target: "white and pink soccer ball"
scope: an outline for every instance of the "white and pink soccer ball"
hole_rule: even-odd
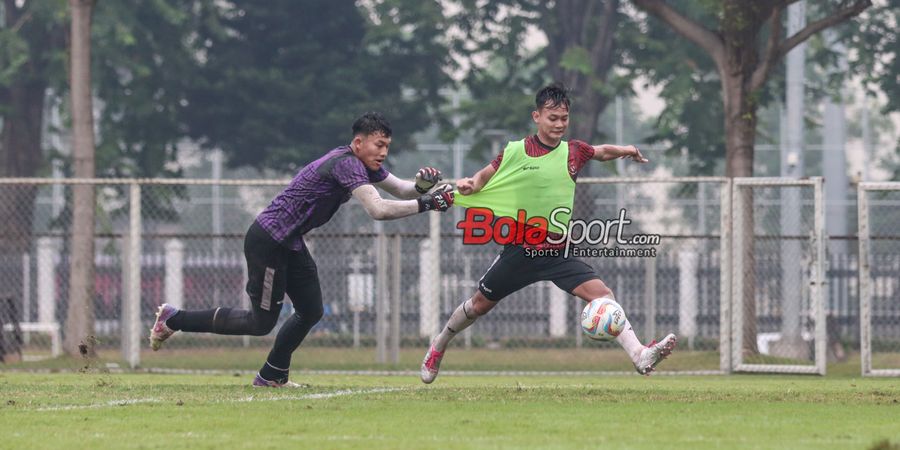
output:
[[[601,341],[612,341],[623,331],[627,323],[627,320],[623,309],[618,303],[608,298],[593,299],[584,309],[581,316],[581,327],[585,334],[591,339]]]

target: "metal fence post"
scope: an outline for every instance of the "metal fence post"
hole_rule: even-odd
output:
[[[141,286],[141,227],[141,186],[134,181],[130,184],[129,207],[129,229],[126,247],[126,257],[123,274],[126,286],[123,297],[122,308],[122,350],[123,356],[129,367],[134,368],[140,364],[140,308]]]
[[[38,239],[37,246],[37,321],[40,323],[58,323],[56,305],[57,307],[56,274],[60,244],[59,246],[57,238],[51,238],[43,237]]]
[[[393,244],[391,253],[392,257],[392,285],[390,303],[390,337],[389,362],[396,364],[400,362],[400,337],[401,315],[401,297],[402,257],[401,253],[402,249],[402,239],[399,233],[393,236]]]
[[[440,250],[441,244],[440,214],[428,213],[429,225],[429,237],[421,243],[419,247],[420,266],[419,287],[419,336],[430,338],[439,331],[440,312],[441,304],[440,300],[441,290]]]
[[[731,263],[732,274],[731,279],[731,328],[731,370],[735,371],[742,362],[743,321],[744,271],[743,262],[744,212],[743,197],[741,191],[742,187],[734,184],[731,180],[732,187],[731,191],[732,229],[731,237],[732,243],[732,249],[729,255]]]
[[[388,296],[388,269],[387,238],[382,230],[376,237],[376,303],[375,307],[376,311],[375,324],[376,352],[376,363],[387,363],[387,330]]]
[[[826,356],[827,332],[826,311],[828,307],[828,298],[827,279],[825,267],[826,239],[826,232],[824,198],[824,179],[820,177],[814,177],[814,218],[816,257],[813,285],[813,304],[817,303],[815,322],[815,360],[819,375],[826,375],[827,355]]]
[[[699,256],[697,252],[693,251],[684,251],[677,254],[677,258],[679,271],[679,335],[686,338],[689,350],[694,350],[694,341],[698,331],[697,324],[698,302],[697,276],[699,269]]]
[[[548,301],[549,307],[548,328],[550,337],[555,338],[564,337],[570,322],[568,319],[567,307],[570,300],[564,291],[551,283],[545,283],[546,289],[549,289],[549,297]],[[576,305],[576,312],[578,308]],[[578,304],[581,305],[580,301]]]
[[[861,368],[862,376],[870,375],[872,370],[871,355],[871,309],[872,287],[870,267],[869,243],[870,229],[868,213],[868,194],[861,183],[858,187],[859,257],[858,266],[859,270],[860,330],[861,362]]]
[[[656,321],[657,297],[656,293],[657,275],[657,265],[656,258],[645,258],[645,275],[644,279],[645,311],[646,322],[645,327],[645,339],[648,341],[656,339]]]
[[[164,274],[165,296],[166,302],[179,309],[183,309],[184,304],[183,285],[184,251],[184,245],[179,239],[169,239],[165,245],[165,261]]]
[[[720,370],[726,373],[731,373],[732,369],[732,314],[732,244],[732,179],[728,178],[721,187],[720,196],[721,200],[720,213],[720,298],[719,303],[720,323],[720,340],[719,344],[720,364]]]

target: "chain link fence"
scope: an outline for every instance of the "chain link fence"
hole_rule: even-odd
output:
[[[897,225],[900,221],[900,183],[861,183],[858,188],[859,210],[859,276],[861,295],[860,312],[862,375],[889,376],[900,376],[900,234],[897,230]]]
[[[659,237],[652,245],[618,244],[614,230],[608,243],[578,242],[580,249],[655,249],[655,257],[583,257],[614,292],[643,342],[674,332],[680,337],[679,351],[666,363],[665,370],[739,371],[753,365],[804,366],[800,371],[818,370],[815,345],[816,315],[809,283],[816,259],[814,185],[753,187],[755,233],[752,276],[756,279],[754,336],[735,324],[732,301],[738,251],[730,236],[738,231],[731,182],[725,178],[631,179],[579,179],[574,218],[595,224],[619,218],[621,209],[630,223],[621,229],[626,241],[636,236]],[[102,359],[132,366],[178,369],[255,369],[275,336],[251,337],[178,333],[158,352],[149,351],[146,334],[159,304],[166,302],[188,309],[248,306],[242,238],[254,218],[289,180],[254,181],[170,180],[96,180],[97,194],[95,330]],[[502,248],[496,245],[463,245],[456,224],[465,216],[462,208],[382,222],[372,221],[355,201],[350,202],[327,224],[305,237],[318,266],[326,314],[296,353],[293,367],[311,369],[416,369],[429,342],[458,304],[474,294],[478,281]],[[3,345],[30,360],[59,356],[68,295],[69,180],[5,180],[0,186],[0,207],[7,217],[0,281],[8,289],[0,295],[0,320],[4,321]],[[542,281],[513,294],[454,341],[445,364],[449,370],[632,371],[630,361],[616,343],[599,343],[583,338],[577,320],[584,302]],[[778,334],[797,331],[809,353],[784,357],[776,353]],[[854,293],[828,311],[843,324],[859,323]],[[786,232],[781,203],[795,190],[799,216],[796,231]],[[854,270],[836,270],[829,268],[829,284],[854,284]],[[801,286],[794,309],[789,309],[783,289]],[[733,352],[737,340],[756,343],[754,352]],[[290,302],[284,302],[283,319],[291,313]],[[141,249],[135,257],[128,250],[135,245]],[[129,280],[131,273],[139,275],[140,284]],[[846,334],[859,333],[849,324]]]
[[[732,219],[734,237],[732,251],[733,270],[732,363],[736,371],[825,374],[825,249],[823,181],[820,177],[801,181],[756,179],[739,179],[734,181]]]

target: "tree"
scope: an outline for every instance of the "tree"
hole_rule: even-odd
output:
[[[439,99],[438,90],[449,82],[446,71],[453,66],[442,37],[445,27],[440,3],[434,1],[420,2],[397,0],[369,2],[362,8],[349,1],[311,0],[237,0],[227,5],[219,4],[206,11],[195,41],[200,64],[189,88],[184,116],[191,136],[208,148],[222,148],[233,166],[245,165],[293,171],[327,149],[348,142],[351,122],[366,110],[383,110],[395,125],[395,148],[403,148],[412,133],[428,125]]]
[[[715,31],[674,9],[663,0],[632,0],[636,5],[664,22],[680,35],[702,49],[714,61],[721,85],[726,141],[726,176],[753,176],[753,146],[755,139],[759,92],[769,77],[772,70],[790,50],[816,33],[852,18],[871,5],[871,0],[858,0],[843,3],[840,8],[809,24],[792,36],[783,38],[782,13],[793,0],[772,0],[753,2],[734,0],[724,0],[714,3],[714,12],[717,22]],[[761,43],[766,27],[768,31],[765,44]]]
[[[532,106],[533,94],[541,85],[553,80],[564,82],[572,91],[574,99],[571,136],[591,142],[598,137],[598,119],[609,103],[618,93],[628,89],[628,76],[614,76],[611,69],[623,59],[621,42],[631,20],[622,12],[619,0],[564,0],[552,2],[533,0],[465,0],[457,2],[460,12],[454,18],[466,35],[454,46],[460,54],[469,55],[472,64],[466,79],[466,86],[472,94],[474,105],[468,105],[464,110],[471,118],[467,124],[482,123],[481,129],[500,128],[515,132],[530,129],[530,121],[520,120]],[[533,54],[527,54],[524,44],[527,35],[536,28],[547,36],[547,45]],[[477,64],[478,59],[488,60],[489,64]]]
[[[639,25],[642,32],[633,39],[625,41],[630,57],[625,63],[629,70],[646,79],[648,84],[660,87],[660,94],[665,106],[656,120],[653,133],[644,138],[649,142],[664,142],[669,148],[669,153],[677,154],[686,149],[689,153],[689,173],[712,175],[719,168],[724,169],[725,149],[722,124],[708,118],[722,116],[721,87],[714,64],[700,48],[682,39],[663,22],[653,16],[649,16]],[[710,21],[709,11],[699,4],[693,2],[684,4],[690,14],[702,22]]]
[[[46,92],[49,87],[63,84],[63,69],[61,51],[65,46],[65,2],[61,0],[33,1],[4,0],[0,5],[0,177],[31,177],[39,175],[44,166],[44,154],[41,143]],[[4,285],[0,294],[12,297],[18,302],[23,301],[22,262],[23,254],[29,252],[32,239],[32,207],[38,190],[32,185],[7,185],[0,196],[0,215],[5,219],[0,222],[0,271]]]
[[[65,327],[65,349],[67,353],[77,355],[76,348],[84,355],[94,356],[93,321],[94,275],[94,219],[95,201],[94,186],[86,184],[72,186],[73,196],[72,253],[70,263],[69,302]],[[94,135],[91,78],[91,17],[96,0],[70,0],[71,16],[71,49],[70,64],[72,116],[73,128],[72,151],[75,178],[94,178]]]
[[[753,175],[753,157],[760,92],[772,70],[790,50],[816,33],[854,17],[871,5],[870,0],[857,0],[841,6],[823,18],[812,22],[792,36],[783,38],[782,13],[793,0],[769,0],[754,2],[735,0],[723,0],[710,4],[716,24],[715,31],[674,9],[663,0],[632,0],[636,5],[664,22],[681,36],[698,46],[713,60],[721,82],[726,148],[726,177],[748,177]],[[755,313],[756,309],[754,270],[742,273],[744,289],[742,302],[746,319],[743,325],[744,353],[757,353],[755,341],[756,331]],[[742,213],[744,230],[754,230],[752,191],[745,190],[742,197],[744,206]],[[754,267],[754,240],[752,232],[743,240],[744,247],[738,250],[747,267]],[[761,43],[767,23],[768,27],[765,45]]]
[[[207,5],[207,0],[175,0],[159,1],[137,0],[129,2],[107,2],[95,12],[92,28],[94,37],[92,52],[95,56],[92,66],[96,96],[100,102],[98,122],[97,173],[105,176],[128,177],[179,176],[172,163],[176,160],[179,141],[185,137],[184,111],[191,74],[198,65],[190,40],[203,17],[193,12],[198,5]]]

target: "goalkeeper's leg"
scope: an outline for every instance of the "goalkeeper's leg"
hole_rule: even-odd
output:
[[[245,236],[244,249],[248,271],[248,281],[246,289],[252,307],[248,310],[225,307],[194,311],[179,310],[168,304],[161,305],[156,321],[151,329],[150,339],[153,350],[158,350],[164,341],[177,331],[194,332],[205,332],[228,335],[247,335],[262,336],[268,334],[276,324],[281,308],[286,286],[287,261],[294,253],[276,243],[255,221]]]
[[[289,261],[287,273],[287,293],[293,304],[295,312],[286,320],[279,330],[272,348],[258,375],[262,379],[279,384],[287,383],[293,353],[300,345],[310,331],[320,320],[323,316],[324,310],[320,284],[318,279],[316,263],[305,248]]]

